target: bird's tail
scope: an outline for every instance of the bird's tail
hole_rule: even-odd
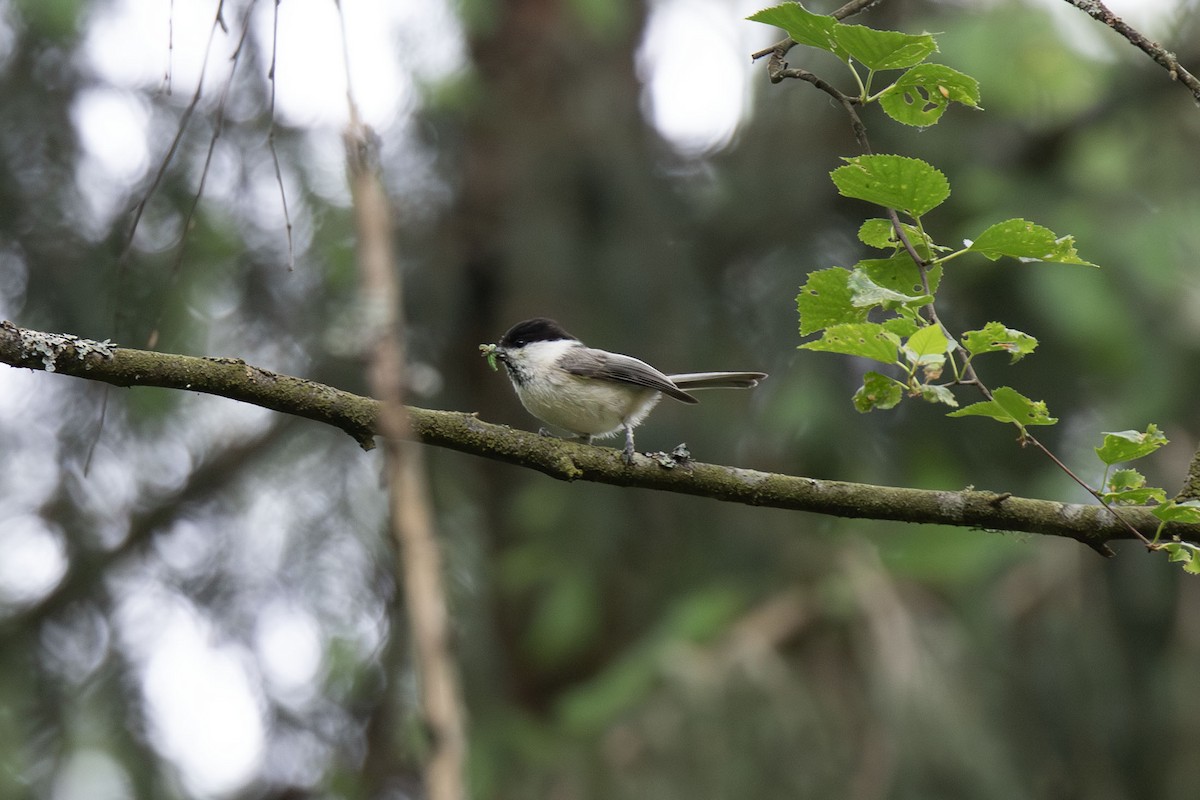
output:
[[[703,372],[701,373],[688,373],[667,376],[679,388],[688,391],[713,388],[754,388],[760,380],[766,378],[767,374],[759,372]]]

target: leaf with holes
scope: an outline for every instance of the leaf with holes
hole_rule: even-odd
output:
[[[927,296],[924,291],[918,267],[906,253],[899,253],[887,259],[865,259],[855,264],[855,269],[863,272],[879,285],[905,295],[909,295],[916,300]],[[927,268],[926,275],[930,293],[936,293],[943,268],[939,265]],[[912,307],[917,307],[924,303],[918,303]]]
[[[979,109],[979,86],[977,81],[969,76],[945,66],[936,64],[919,64],[906,72],[880,95],[880,104],[884,111],[896,121],[915,127],[925,127],[935,124],[940,118],[952,101],[974,108]]]
[[[988,323],[984,328],[965,332],[962,337],[963,346],[973,356],[990,352],[1007,352],[1012,356],[1011,364],[1034,351],[1038,344],[1038,340],[1032,336],[1016,330],[1008,328],[1001,323],[992,321]]]
[[[852,401],[856,410],[863,414],[878,409],[885,410],[895,407],[903,398],[903,387],[895,380],[879,373],[874,371],[869,371],[864,375],[863,384],[855,393]]]
[[[883,286],[873,281],[867,273],[860,269],[855,269],[850,275],[847,286],[852,292],[851,302],[857,308],[881,307],[887,310],[892,310],[904,305],[923,306],[931,302],[933,298],[929,295],[908,295]]]

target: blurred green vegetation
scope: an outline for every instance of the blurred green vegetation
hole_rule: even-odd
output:
[[[604,486],[570,484],[446,451],[428,452],[471,723],[471,785],[482,798],[1192,798],[1194,769],[1173,747],[1198,735],[1199,584],[1130,545],[1108,562],[1075,543],[1014,534],[833,519]],[[694,408],[664,404],[638,433],[641,447],[664,450],[685,439],[698,459],[815,477],[944,489],[976,487],[1079,502],[1087,496],[1004,426],[917,403],[859,416],[849,402],[867,366],[830,354],[800,351],[794,297],[808,272],[869,256],[854,234],[874,209],[838,196],[827,174],[856,149],[845,116],[807,83],[768,84],[759,64],[748,114],[729,143],[699,155],[675,152],[648,123],[637,51],[651,3],[468,2],[464,68],[424,87],[413,115],[380,132],[395,202],[418,402],[532,429],[503,377],[488,370],[476,351],[519,318],[548,313],[584,339],[673,369],[762,369],[772,376],[752,394],[713,395]],[[340,434],[210,398],[146,389],[108,392],[61,376],[0,374],[0,544],[0,712],[0,797],[417,797],[422,736],[378,477],[379,459]],[[1200,114],[1184,89],[1121,39],[1079,15],[1086,37],[1041,2],[957,3],[885,2],[855,22],[938,36],[940,62],[980,79],[984,112],[953,107],[936,127],[917,133],[870,109],[864,118],[875,150],[925,158],[947,174],[954,194],[926,220],[935,238],[953,243],[999,220],[1021,216],[1077,238],[1080,255],[1103,269],[960,259],[947,265],[938,302],[952,331],[996,320],[1039,337],[1039,351],[1015,365],[979,364],[987,379],[1046,402],[1060,423],[1038,435],[1085,479],[1099,480],[1101,432],[1159,424],[1173,443],[1141,465],[1155,485],[1178,488],[1198,436]],[[339,146],[328,131],[275,128],[297,236],[297,268],[289,274],[269,160],[266,69],[239,72],[221,141],[220,174],[201,201],[181,258],[176,247],[210,138],[214,105],[202,104],[148,209],[132,253],[122,256],[132,206],[146,193],[156,162],[132,185],[107,186],[110,213],[96,213],[73,103],[102,80],[86,66],[86,34],[116,3],[0,5],[0,315],[25,325],[142,346],[155,328],[163,351],[229,356],[364,391],[348,201],[312,153]],[[240,778],[209,784],[200,778],[229,754],[174,749],[159,682],[167,632],[187,627],[238,666],[262,733]],[[166,151],[191,90],[138,86],[152,161]],[[1185,2],[1157,34],[1194,73],[1200,62],[1200,12]],[[232,737],[245,720],[214,699],[205,723]],[[59,564],[61,575],[35,585],[25,564]],[[248,61],[267,64],[269,39],[249,36]],[[788,57],[838,82],[835,64]],[[61,553],[33,560],[31,542]],[[166,694],[199,695],[184,681]],[[244,5],[225,3],[231,25]]]

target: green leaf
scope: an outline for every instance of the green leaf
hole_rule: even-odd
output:
[[[1104,492],[1102,496],[1107,503],[1122,505],[1146,505],[1152,502],[1159,503],[1165,502],[1166,494],[1163,489],[1154,487],[1146,487],[1135,489],[1130,489],[1119,491]]]
[[[1125,505],[1145,505],[1151,503],[1166,503],[1166,494],[1163,489],[1155,487],[1146,487],[1146,477],[1135,469],[1122,469],[1114,471],[1108,481],[1102,496],[1107,502]]]
[[[897,381],[893,379],[874,371],[868,371],[864,376],[863,385],[856,392],[853,398],[853,405],[858,412],[864,413],[877,409],[889,409],[894,407],[902,400],[903,388]]]
[[[956,408],[959,404],[949,387],[938,385],[924,384],[920,388],[922,398],[928,402],[944,404]]]
[[[1145,486],[1146,480],[1145,476],[1135,469],[1121,469],[1113,472],[1108,482],[1107,489],[1114,492],[1118,492],[1133,489],[1139,489]]]
[[[879,30],[859,25],[838,25],[832,29],[833,38],[839,46],[854,59],[873,71],[909,68],[921,62],[937,49],[933,36],[927,33],[914,35],[895,31]]]
[[[867,321],[868,308],[855,308],[852,302],[853,291],[847,286],[851,272],[839,266],[810,273],[797,298],[797,307],[800,318],[800,335],[807,335],[836,324],[851,324]]]
[[[1022,260],[1097,266],[1078,257],[1072,236],[1059,237],[1049,229],[1023,219],[1017,218],[994,224],[981,233],[977,239],[969,245],[968,249],[977,252],[994,261],[1003,256],[1013,257]]]
[[[1200,552],[1195,545],[1182,542],[1165,543],[1161,548],[1168,553],[1170,562],[1180,562],[1185,572],[1192,574],[1200,574]]]
[[[875,218],[866,220],[860,227],[858,234],[858,239],[866,245],[880,249],[893,249],[902,245],[895,236],[895,232],[890,219]],[[911,240],[918,230],[914,225],[902,224]]]
[[[911,126],[926,127],[935,124],[945,111],[950,102],[957,102],[972,108],[979,108],[979,86],[977,81],[969,76],[945,66],[936,64],[919,64],[906,72],[880,95],[880,103],[885,113],[897,121]]]
[[[1095,449],[1097,455],[1106,466],[1137,459],[1152,453],[1170,442],[1154,423],[1150,423],[1145,432],[1132,430],[1105,433],[1103,444]]]
[[[747,17],[747,19],[782,28],[792,40],[800,44],[816,47],[834,53],[844,60],[847,54],[836,45],[833,35],[833,29],[839,25],[835,17],[815,14],[806,10],[801,4],[789,2],[781,5],[761,10]]]
[[[990,322],[981,329],[964,332],[962,337],[963,345],[972,356],[983,353],[1000,351],[1007,352],[1012,356],[1010,364],[1033,352],[1039,343],[1037,339],[1025,333],[1009,328],[998,322]]]
[[[821,339],[800,345],[800,349],[837,353],[864,357],[890,364],[897,363],[900,338],[877,323],[859,323],[832,326],[826,329]]]
[[[905,354],[911,363],[920,365],[942,363],[946,353],[953,349],[952,344],[937,325],[929,325],[915,332],[905,344],[903,348]]]
[[[1049,416],[1048,410],[1044,401],[1033,401],[1010,387],[999,387],[994,391],[992,400],[975,403],[947,415],[953,417],[978,416],[987,416],[1002,422],[1015,424],[1023,430],[1027,425],[1047,425],[1054,424],[1059,420]]]
[[[933,300],[932,295],[907,295],[880,285],[872,280],[865,271],[856,268],[850,275],[847,286],[852,292],[851,303],[857,308],[871,308],[877,306],[890,310],[902,305],[925,306]]]
[[[875,218],[866,220],[860,227],[858,237],[864,244],[880,249],[896,249],[904,246],[897,237],[890,219]],[[935,245],[930,237],[916,226],[906,223],[900,223],[909,241],[922,257],[929,258],[933,251],[950,251],[949,247]]]
[[[919,217],[941,204],[950,194],[949,183],[942,173],[927,163],[918,159],[892,155],[866,155],[844,159],[848,163],[834,170],[830,175],[842,195],[903,211],[911,216]]]
[[[933,381],[940,379],[946,362],[946,354],[957,346],[948,339],[937,325],[928,325],[918,329],[902,347],[904,357],[914,369],[919,367],[922,371],[922,386],[928,386]]]
[[[1189,500],[1182,503],[1172,501],[1164,505],[1158,506],[1151,510],[1152,514],[1164,522],[1179,522],[1187,524],[1195,524],[1200,523],[1200,500]]]
[[[855,265],[856,269],[861,269],[876,283],[897,292],[918,297],[925,297],[918,268],[906,252],[900,252],[887,259],[864,259]],[[936,293],[942,272],[941,265],[926,268],[926,277],[931,293]]]
[[[909,337],[922,327],[914,318],[906,317],[896,317],[884,320],[881,324],[884,329],[896,335],[902,339]]]

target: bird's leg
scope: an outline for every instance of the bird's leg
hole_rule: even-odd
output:
[[[626,440],[624,449],[622,453],[622,459],[627,466],[632,465],[633,461],[633,456],[635,452],[633,429],[631,425],[626,424],[624,427]]]

